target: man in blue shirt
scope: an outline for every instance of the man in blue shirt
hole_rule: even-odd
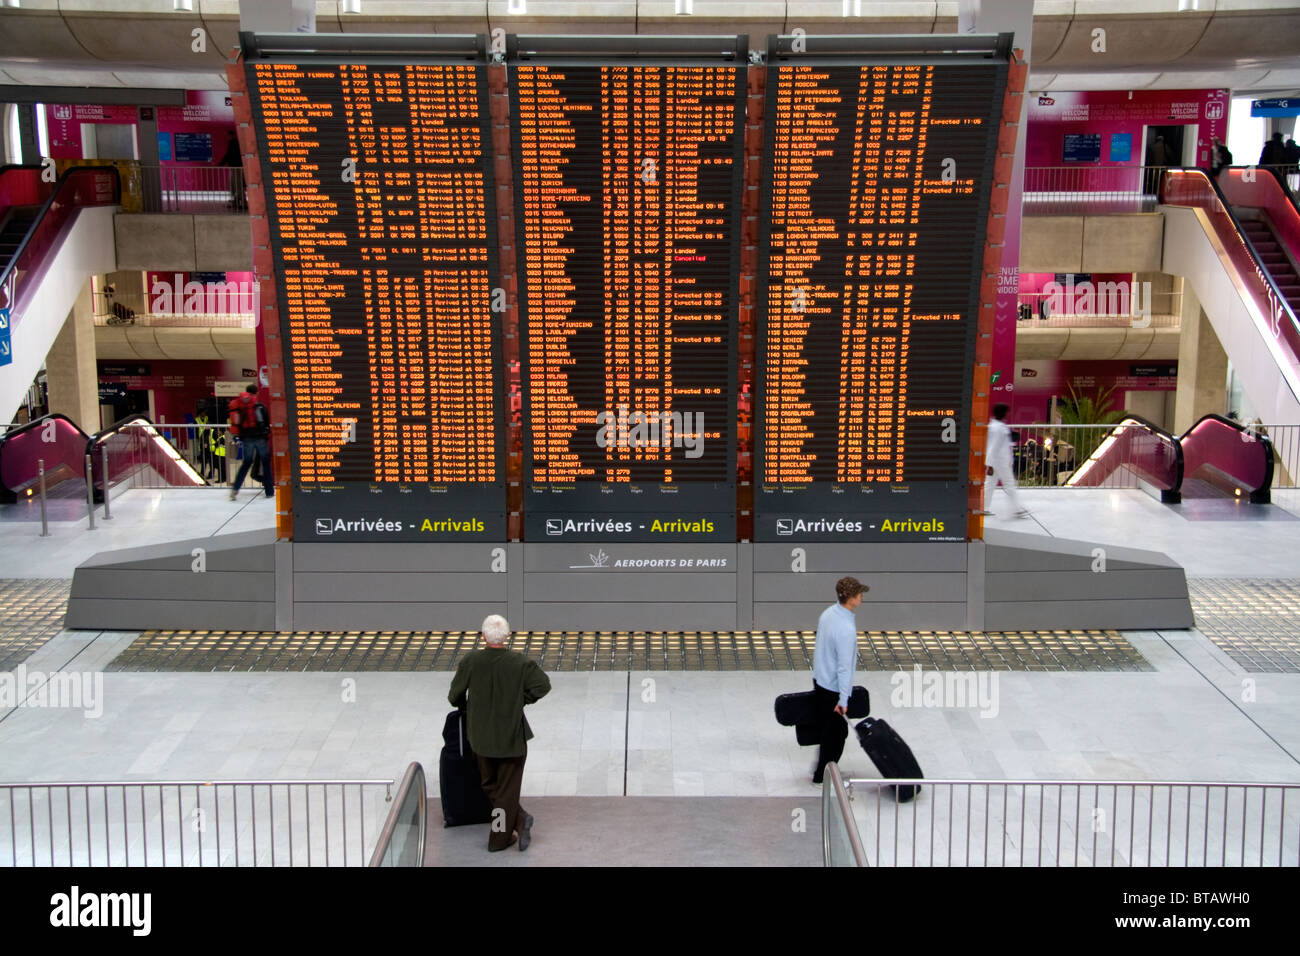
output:
[[[858,647],[855,614],[869,588],[852,577],[843,577],[836,584],[837,604],[831,605],[820,615],[814,655],[814,706],[821,724],[821,740],[818,759],[812,780],[814,785],[821,785],[826,764],[840,760],[848,731],[845,715],[852,688]]]

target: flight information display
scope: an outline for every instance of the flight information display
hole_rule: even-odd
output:
[[[735,534],[736,353],[745,87],[745,71],[735,66],[564,65],[521,63],[510,74],[524,402],[525,539],[530,540],[731,541]]]
[[[760,290],[759,374],[755,484],[755,540],[964,540],[974,342],[989,192],[1006,76],[1006,62],[927,64],[893,62],[782,63],[768,68]]]
[[[485,67],[471,63],[337,63],[304,58],[295,63],[250,59],[247,73],[259,143],[279,292],[294,472],[295,537],[299,540],[504,540],[506,532],[499,317],[491,310],[498,274]]]

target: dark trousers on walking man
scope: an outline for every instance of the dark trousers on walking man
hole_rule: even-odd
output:
[[[815,779],[822,780],[826,765],[831,762],[839,762],[843,752],[848,733],[848,727],[845,718],[835,712],[838,701],[838,692],[823,688],[814,681],[813,686],[815,711],[820,724],[820,743],[818,761],[815,772]]]
[[[496,851],[508,848],[514,841],[514,833],[522,829],[527,816],[520,804],[521,788],[527,752],[523,756],[498,758],[477,756],[483,790],[493,807],[493,818],[490,825],[489,850]]]
[[[238,493],[253,463],[256,456],[260,461],[261,480],[267,497],[274,496],[274,491],[271,472],[269,444],[268,439],[264,438],[244,438],[242,442],[244,458],[236,476],[231,493],[232,499]]]

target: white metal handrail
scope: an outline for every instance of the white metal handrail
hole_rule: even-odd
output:
[[[0,783],[0,862],[13,866],[82,866],[365,865],[384,820],[394,781],[390,779],[187,781],[101,781]],[[368,812],[367,791],[372,794]]]
[[[859,832],[870,866],[1287,866],[1300,866],[1300,783],[1246,783],[1179,781],[1140,781],[901,779],[852,778],[846,782]],[[895,785],[919,783],[922,792],[911,802],[899,802]]]

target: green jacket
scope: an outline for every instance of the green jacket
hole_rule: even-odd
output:
[[[487,757],[518,757],[526,754],[526,742],[533,734],[523,714],[523,707],[544,697],[552,689],[548,677],[536,662],[506,648],[486,647],[466,654],[459,662],[447,698],[453,706],[464,707],[468,695],[467,730],[470,744],[476,754]]]

